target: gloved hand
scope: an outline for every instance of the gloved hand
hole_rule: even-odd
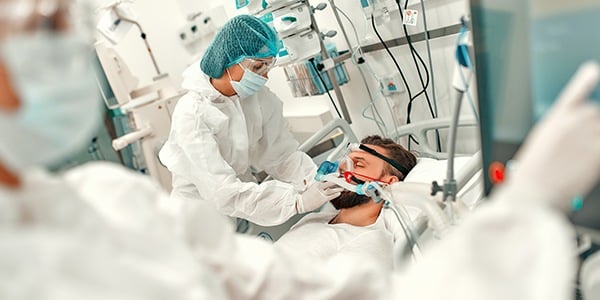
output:
[[[297,201],[296,206],[297,212],[300,213],[308,212],[316,209],[320,207],[328,201],[334,199],[340,195],[343,190],[343,188],[332,182],[314,182],[300,195],[300,199]]]
[[[596,87],[600,79],[600,66],[596,63],[590,63],[582,65],[559,96],[557,102],[540,123],[533,129],[516,157],[518,164],[513,174],[509,174],[509,181],[534,191],[538,191],[545,195],[543,201],[547,201],[563,209],[568,209],[574,196],[583,196],[593,188],[600,178],[600,105],[588,100],[590,94]]]

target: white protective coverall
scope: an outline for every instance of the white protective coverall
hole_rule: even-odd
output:
[[[298,144],[287,129],[287,123],[282,115],[282,101],[266,87],[248,98],[241,99],[236,95],[228,97],[222,95],[209,83],[209,77],[202,73],[197,64],[192,64],[184,73],[183,87],[190,92],[179,100],[173,115],[170,135],[159,154],[160,160],[172,173],[173,190],[171,194],[173,198],[193,200],[208,200],[214,202],[218,210],[229,216],[243,218],[263,226],[281,224],[297,213],[296,204],[301,192],[311,183],[316,172],[316,166],[306,154],[297,150]],[[244,182],[240,177],[245,177],[247,181],[250,165],[264,170],[276,179],[259,185],[254,182]]]
[[[22,186],[16,189],[0,186],[0,299],[54,299],[58,300],[101,299],[135,300],[158,299],[225,299],[222,284],[200,265],[184,244],[174,235],[168,219],[160,216],[155,206],[158,199],[168,200],[163,191],[145,177],[115,165],[105,163],[91,164],[69,171],[65,176],[56,176],[41,170],[30,170],[21,174]],[[118,211],[110,208],[119,203]]]

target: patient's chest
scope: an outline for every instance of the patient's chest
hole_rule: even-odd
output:
[[[357,262],[364,263],[371,262],[391,266],[392,247],[392,235],[376,222],[375,226],[362,227],[345,224],[327,224],[336,214],[329,212],[309,215],[303,219],[287,233],[276,242],[275,246],[292,255],[298,255],[312,259],[330,259],[339,256],[349,257]]]

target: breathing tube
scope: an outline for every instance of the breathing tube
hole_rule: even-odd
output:
[[[451,225],[451,221],[447,214],[446,215],[435,199],[429,196],[425,196],[430,192],[430,188],[429,184],[414,183],[400,182],[390,186],[386,187],[395,203],[419,208],[428,217],[430,226],[437,237],[441,237]]]

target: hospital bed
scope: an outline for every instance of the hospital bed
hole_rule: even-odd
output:
[[[398,205],[402,204],[405,210],[410,216],[412,229],[417,236],[420,244],[427,243],[433,239],[440,237],[440,224],[433,224],[429,215],[436,205],[441,211],[444,206],[441,193],[431,196],[432,181],[442,182],[445,177],[447,164],[447,154],[434,151],[429,145],[428,135],[430,131],[449,127],[449,119],[436,119],[403,126],[394,131],[393,138],[397,140],[410,134],[419,141],[421,147],[416,165],[402,182],[391,185],[390,190],[392,195],[404,198],[419,199],[408,204],[404,201],[393,201]],[[358,139],[347,122],[342,119],[334,119],[299,146],[300,150],[309,153],[317,146],[325,144],[330,145],[330,149],[313,157],[314,161],[318,164],[325,160],[333,161],[342,154],[348,143],[359,143]],[[455,161],[456,176],[458,184],[458,193],[457,206],[460,211],[468,211],[474,207],[482,197],[483,190],[480,152],[472,154],[467,154],[457,157]],[[258,236],[274,242],[304,215],[294,217],[284,224],[273,227],[264,227],[249,223],[244,224],[245,233]],[[395,252],[399,258],[396,263],[411,256],[413,248],[403,240],[395,245]],[[476,120],[467,119],[460,122],[460,126],[477,126]],[[418,201],[426,202],[427,206],[420,205]]]

